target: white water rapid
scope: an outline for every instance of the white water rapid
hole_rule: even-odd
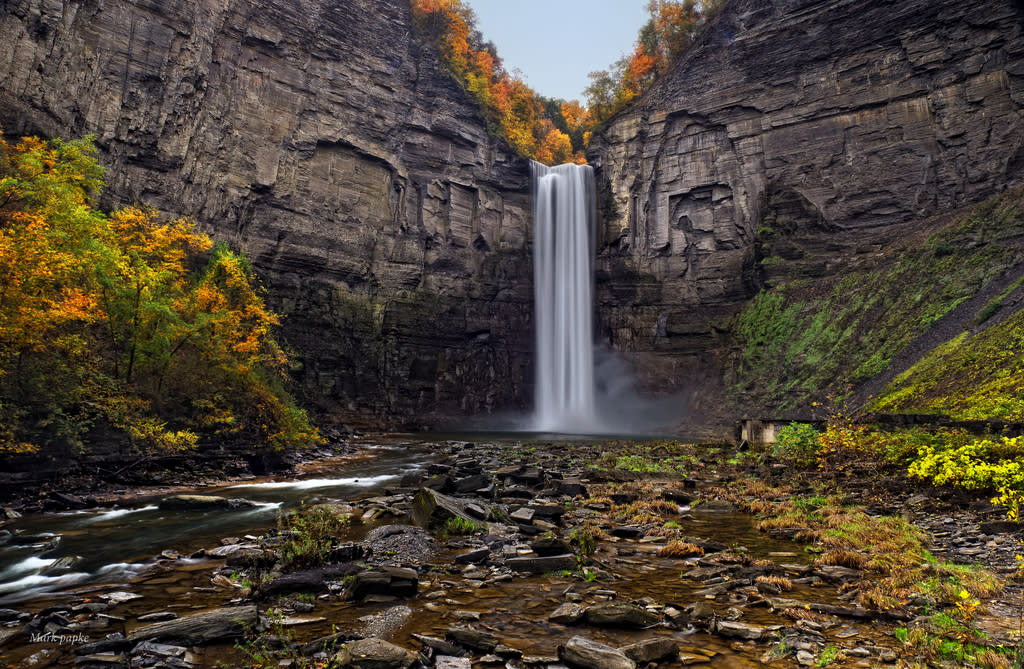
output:
[[[595,198],[593,171],[590,166],[569,164],[550,167],[534,162],[532,166],[532,178],[534,209],[534,264],[536,327],[536,370],[534,429],[539,431],[570,433],[591,433],[603,431],[597,414],[595,399],[592,311]]]

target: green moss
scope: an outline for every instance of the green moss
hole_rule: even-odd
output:
[[[1019,262],[1019,243],[1016,239],[1024,221],[1024,189],[1016,189],[1000,195],[945,225],[922,241],[903,246],[872,262],[850,265],[844,270],[823,280],[785,283],[762,291],[751,300],[736,319],[731,330],[742,355],[729,380],[733,390],[771,410],[787,410],[806,405],[828,393],[843,394],[849,385],[866,381],[885,370],[894,356],[961,304],[981,291],[989,282]],[[1003,299],[1024,282],[1024,278],[997,297],[999,305],[981,310],[986,320],[1000,308]],[[776,258],[772,264],[787,262]]]
[[[973,336],[963,333],[935,349],[888,385],[871,407],[875,411],[921,413],[939,413],[966,420],[985,419],[1024,420],[1024,312],[1017,313]]]
[[[976,325],[982,324],[988,320],[1001,310],[1005,299],[1022,285],[1024,285],[1024,275],[1009,286],[997,296],[988,302],[979,312],[975,320]]]
[[[460,536],[471,535],[486,530],[486,525],[478,523],[456,516],[452,516],[447,519],[440,531],[440,536],[445,539],[455,536]]]

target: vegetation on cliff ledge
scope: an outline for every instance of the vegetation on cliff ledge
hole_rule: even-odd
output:
[[[976,333],[963,332],[932,351],[912,367],[894,380],[872,406],[874,410],[916,413],[938,413],[965,420],[996,418],[1011,421],[1024,421],[1024,311],[1018,311],[994,325]]]
[[[590,73],[591,83],[586,90],[587,106],[576,100],[567,101],[540,96],[517,77],[505,70],[494,43],[485,40],[477,28],[474,11],[460,0],[411,0],[416,28],[436,46],[446,67],[479,106],[492,132],[505,138],[519,155],[550,165],[567,162],[586,163],[583,153],[593,129],[636,99],[660,77],[668,72],[672,63],[692,44],[702,29],[724,4],[724,0],[650,0],[647,7],[650,18],[640,30],[633,52],[620,58],[610,69]]]
[[[549,165],[573,161],[583,163],[583,127],[590,122],[587,112],[577,101],[550,100],[539,96],[520,79],[506,72],[492,42],[486,42],[477,28],[474,12],[459,0],[411,0],[416,27],[436,46],[447,68],[478,104],[492,131],[506,139],[519,154]]]
[[[632,53],[623,56],[608,69],[590,73],[591,83],[584,92],[587,99],[589,113],[594,124],[604,123],[607,119],[630,104],[641,95],[660,77],[668,73],[676,59],[693,44],[703,29],[719,12],[726,0],[650,0],[647,7],[649,18],[640,31]]]
[[[91,432],[115,430],[140,448],[180,449],[194,447],[202,435],[233,435],[276,446],[309,444],[320,439],[303,411],[295,407],[282,387],[287,358],[271,334],[279,319],[266,308],[250,267],[242,256],[212,241],[187,220],[162,221],[155,211],[132,206],[107,215],[94,207],[104,181],[91,140],[45,142],[31,137],[10,144],[0,135],[0,453],[31,452],[44,448],[84,447]]]
[[[1024,223],[1024,189],[1012,189],[949,220],[934,222],[924,235],[905,237],[900,245],[844,265],[846,269],[817,280],[783,275],[788,261],[771,255],[763,262],[785,278],[760,292],[740,313],[733,329],[741,352],[731,381],[734,393],[774,411],[805,408],[828,393],[841,397],[853,386],[875,377],[915,340],[932,329],[946,315],[990,286],[1009,282],[1009,287],[962,323],[950,324],[949,340],[897,380],[873,408],[903,412],[944,412],[962,418],[1024,418],[1020,372],[1022,344],[1021,314],[1007,316],[1001,306],[1020,286],[1012,282],[1023,258],[1019,235]],[[960,334],[964,326],[984,331]]]

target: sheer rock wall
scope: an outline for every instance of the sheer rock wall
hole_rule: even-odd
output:
[[[728,356],[728,320],[771,276],[772,257],[796,261],[797,278],[813,278],[877,249],[879,241],[900,233],[904,223],[980,200],[1024,178],[1024,3],[1007,0],[892,0],[866,3],[849,0],[736,0],[728,5],[701,39],[637,105],[618,115],[592,141],[589,157],[597,169],[604,213],[599,244],[598,294],[605,339],[616,349],[635,352],[651,386],[714,385]]]
[[[33,133],[72,137],[94,132],[108,171],[107,207],[143,201],[173,215],[190,215],[212,234],[249,254],[268,289],[271,304],[285,315],[283,337],[296,352],[295,378],[305,399],[340,419],[425,424],[529,403],[532,338],[527,164],[489,136],[471,101],[413,34],[405,0],[199,0],[187,4],[155,0],[7,0],[0,14],[0,122],[8,135]],[[784,257],[802,278],[813,278],[875,250],[912,220],[981,199],[1024,176],[1024,7],[1017,0],[734,0],[667,78],[594,137],[590,155],[603,193],[597,280],[602,337],[616,349],[633,353],[650,388],[700,388],[716,404],[714,388],[729,357],[729,318],[772,276],[771,257]]]
[[[340,419],[431,424],[441,418],[523,405],[528,397],[532,297],[528,248],[528,165],[489,135],[472,102],[413,33],[407,0],[201,0],[175,3],[158,0],[8,0],[0,13],[0,122],[8,136],[27,134],[68,137],[94,133],[107,171],[106,207],[142,201],[172,215],[190,215],[212,235],[248,253],[268,290],[270,304],[284,314],[283,337],[296,354],[299,393]]]

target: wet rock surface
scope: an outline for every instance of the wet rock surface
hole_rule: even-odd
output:
[[[594,466],[605,447],[574,446],[570,457],[548,449],[521,456],[511,444],[442,442],[432,467],[384,494],[323,501],[321,506],[368,521],[332,543],[323,567],[290,569],[281,559],[290,531],[272,530],[261,536],[226,537],[220,547],[211,547],[186,587],[172,586],[178,597],[155,599],[153,590],[115,589],[39,609],[24,604],[0,610],[0,641],[5,651],[16,645],[33,651],[18,657],[55,649],[29,643],[34,635],[83,634],[89,642],[58,649],[53,658],[72,656],[78,666],[204,667],[241,661],[230,644],[256,632],[271,652],[373,669],[402,669],[417,664],[447,669],[506,664],[514,669],[555,668],[634,669],[638,666],[813,666],[827,653],[841,652],[847,667],[893,663],[902,651],[890,629],[913,623],[894,613],[884,615],[853,605],[843,597],[865,574],[854,568],[813,565],[797,544],[756,533],[743,515],[714,503],[680,506],[678,499],[702,500],[717,476],[648,475],[624,485]],[[920,501],[910,505],[936,536],[936,551],[954,554],[980,546],[988,553],[962,553],[965,559],[991,554],[997,566],[1012,557],[1013,535],[979,533],[986,516],[966,524],[945,522],[951,515],[929,515]],[[460,509],[478,505],[493,519],[458,532],[435,526],[429,531],[406,522],[424,488],[414,485],[433,479],[441,468],[450,476],[440,488]],[[155,580],[192,569],[186,557],[165,558]],[[227,561],[248,550],[275,557],[272,562],[230,565]],[[595,496],[562,494],[559,483],[571,477]],[[703,553],[671,554],[673,540],[704,546]],[[459,493],[456,482],[480,474],[485,486]],[[557,560],[545,571],[520,569],[524,560]],[[534,509],[531,519],[513,520],[512,509]],[[191,600],[203,610],[191,611],[181,604]]]
[[[254,502],[243,499],[204,495],[174,495],[162,499],[159,504],[160,509],[169,511],[182,510],[214,511],[225,510],[236,510],[256,507]]]

